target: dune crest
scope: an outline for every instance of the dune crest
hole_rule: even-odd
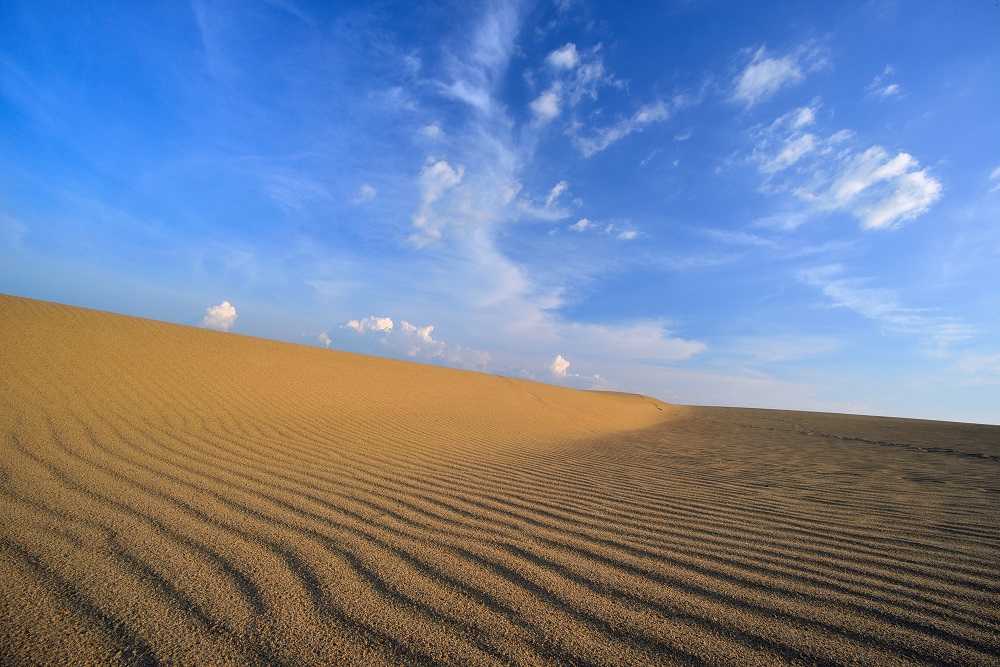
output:
[[[1000,526],[1000,427],[776,411],[679,407],[637,395],[577,391],[524,381],[269,341],[0,295],[0,664],[316,664],[942,664],[995,665],[1000,654]]]

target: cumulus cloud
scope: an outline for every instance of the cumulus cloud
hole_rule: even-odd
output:
[[[610,382],[598,374],[588,375],[572,373],[567,372],[571,363],[560,354],[557,354],[555,358],[544,366],[549,372],[551,377],[562,383],[590,389],[609,389],[614,387],[614,383]]]
[[[577,222],[568,226],[568,229],[575,232],[581,233],[594,226],[593,222],[586,218],[582,218]]]
[[[565,376],[570,365],[570,363],[561,356],[563,355],[557,355],[555,359],[550,363],[545,366],[552,374],[557,375]]]
[[[806,44],[792,53],[778,57],[769,56],[764,45],[755,51],[747,64],[734,81],[732,99],[743,104],[749,108],[770,97],[782,88],[796,84],[803,80],[806,72],[823,66],[826,62],[820,51],[813,44]]]
[[[359,320],[351,320],[340,327],[353,330],[358,334],[387,332],[391,332],[394,328],[394,324],[391,318],[385,317],[370,316]]]
[[[321,332],[317,337],[318,341],[326,347],[329,348],[332,341],[328,334],[325,332]]]
[[[359,320],[352,320],[342,325],[341,328],[353,330],[359,335],[375,337],[381,344],[399,356],[427,362],[437,361],[450,366],[481,370],[485,369],[491,359],[488,352],[455,344],[448,344],[433,337],[434,325],[417,326],[404,320],[400,320],[397,327],[390,317],[370,316]]]
[[[222,331],[227,331],[233,326],[238,316],[235,307],[231,305],[229,301],[224,301],[219,304],[206,308],[206,313],[201,322],[201,326]]]

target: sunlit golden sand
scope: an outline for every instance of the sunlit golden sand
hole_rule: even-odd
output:
[[[1000,427],[784,411],[679,407],[637,395],[577,391],[523,381],[250,338],[0,295],[0,664],[362,664],[955,664],[1000,665]]]

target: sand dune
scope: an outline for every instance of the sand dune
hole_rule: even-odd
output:
[[[679,407],[636,395],[588,392],[225,334],[0,295],[0,664],[258,664],[265,665],[506,664],[1000,664],[1000,427],[780,411]]]

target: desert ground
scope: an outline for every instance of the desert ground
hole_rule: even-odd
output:
[[[0,665],[366,665],[921,664],[1000,665],[1000,426],[785,411],[676,406],[645,396],[572,390],[543,384],[246,337],[0,295]]]

